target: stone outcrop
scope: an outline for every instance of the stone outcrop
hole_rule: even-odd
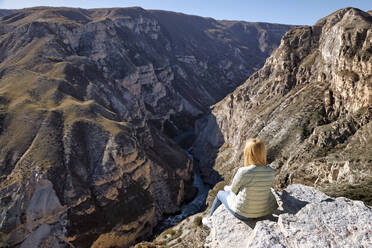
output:
[[[280,247],[368,247],[372,241],[371,225],[372,227],[372,209],[364,204],[360,201],[353,201],[343,197],[337,198],[332,198],[317,190],[311,187],[297,184],[292,184],[281,193],[276,193],[276,197],[280,207],[271,215],[254,220],[245,222],[239,220],[229,213],[223,205],[218,208],[212,217],[212,224],[210,233],[206,240],[204,247],[216,248],[233,247],[255,247],[259,248]]]
[[[267,60],[262,69],[250,76],[248,80],[220,102],[213,106],[211,113],[196,124],[200,134],[194,146],[195,155],[200,159],[205,178],[213,185],[222,176],[228,181],[242,162],[243,149],[247,139],[255,137],[261,138],[267,145],[269,162],[279,171],[276,182],[278,189],[292,183],[320,186],[328,184],[343,185],[366,185],[371,181],[372,169],[372,122],[372,67],[371,47],[372,31],[372,18],[370,14],[354,8],[344,8],[320,20],[312,26],[296,27],[289,31],[283,38],[279,47]],[[358,196],[366,200],[370,199],[370,191],[359,190]]]
[[[285,25],[238,22],[220,22],[212,19],[161,11],[147,11],[140,8],[85,9],[35,7],[6,13],[0,19],[0,235],[2,244],[23,247],[37,246],[50,247],[93,247],[127,246],[137,239],[151,234],[153,228],[162,216],[179,211],[192,182],[193,165],[186,153],[170,138],[193,126],[193,121],[207,110],[209,106],[222,98],[262,65],[265,59],[279,43],[281,37],[291,26]]]

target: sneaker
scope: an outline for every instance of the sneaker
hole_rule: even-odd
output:
[[[212,222],[211,217],[207,216],[209,217],[206,217],[202,218],[202,224],[210,229],[212,226]]]

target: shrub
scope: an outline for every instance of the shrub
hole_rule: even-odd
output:
[[[202,217],[200,216],[198,216],[194,218],[194,223],[193,221],[194,225],[199,226],[203,225],[202,224]]]
[[[176,233],[176,231],[172,229],[170,229],[166,231],[166,234],[168,234],[172,236],[174,236]]]

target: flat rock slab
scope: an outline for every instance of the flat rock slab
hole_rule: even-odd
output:
[[[353,201],[343,197],[337,198],[332,198],[317,190],[311,187],[297,184],[292,184],[282,193],[276,193],[279,209],[269,216],[247,222],[243,222],[237,219],[232,215],[222,206],[217,209],[212,217],[212,225],[210,234],[206,239],[205,247],[215,248],[236,247],[351,247],[371,247],[372,243],[372,208],[364,205],[361,201]]]
[[[239,220],[229,213],[222,204],[215,212],[212,219],[212,225],[211,232],[206,241],[205,247],[243,247],[247,243],[249,234],[253,231],[252,227],[244,222]]]

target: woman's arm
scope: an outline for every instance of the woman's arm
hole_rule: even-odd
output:
[[[249,172],[250,171],[244,170],[244,173],[240,168],[235,175],[233,179],[232,185],[231,186],[231,190],[234,194],[238,194],[239,191],[242,185],[246,184],[250,181],[250,177]]]

